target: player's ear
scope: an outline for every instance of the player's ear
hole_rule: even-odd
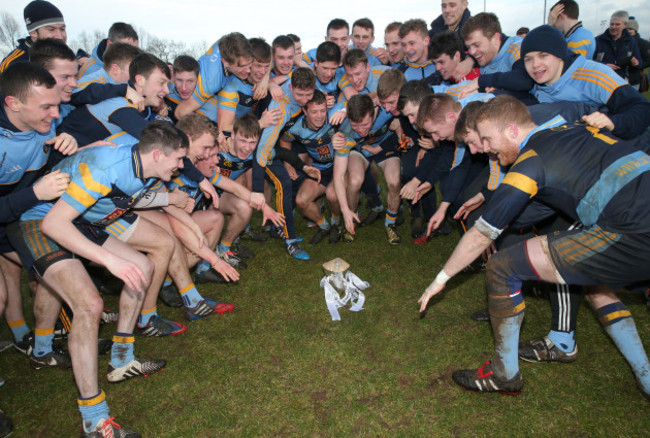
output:
[[[159,148],[155,148],[152,152],[153,161],[157,163],[160,159],[162,152],[163,151]]]
[[[506,131],[507,133],[510,138],[516,138],[518,135],[518,130],[519,132],[518,125],[511,123],[507,125]]]
[[[13,111],[18,111],[20,107],[21,102],[17,97],[13,96],[5,96],[4,98],[4,102],[9,109]]]

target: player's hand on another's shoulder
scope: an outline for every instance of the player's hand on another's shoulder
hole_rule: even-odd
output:
[[[55,137],[46,141],[45,143],[52,146],[52,147],[64,155],[72,155],[78,151],[78,144],[75,138],[71,135],[67,133],[61,133]]]
[[[70,174],[64,173],[58,169],[45,175],[36,182],[33,187],[34,194],[36,195],[37,199],[44,201],[50,201],[59,198],[66,190],[70,182]]]

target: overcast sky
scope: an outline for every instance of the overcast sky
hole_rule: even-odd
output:
[[[361,1],[339,0],[303,1],[298,7],[291,9],[278,7],[278,2],[267,0],[113,0],[99,2],[90,0],[54,0],[54,4],[62,11],[66,21],[69,39],[74,39],[83,29],[91,32],[96,29],[106,32],[114,21],[124,21],[159,37],[182,41],[189,45],[195,42],[206,41],[211,44],[224,34],[237,30],[248,37],[263,37],[270,42],[277,34],[295,33],[301,37],[304,49],[315,48],[323,39],[327,23],[334,17],[345,18],[350,24],[356,19],[367,16],[375,23],[377,39],[373,45],[383,47],[383,30],[389,22],[421,17],[429,23],[440,14],[440,2],[429,0],[385,0]],[[469,9],[474,14],[484,11],[484,3],[487,11],[496,13],[506,34],[513,35],[519,27],[525,26],[532,28],[542,24],[545,16],[544,6],[551,7],[557,0],[497,0],[475,1],[469,0]],[[583,0],[578,2],[581,7],[580,18],[586,27],[597,35],[606,28],[610,14],[619,9],[625,9],[639,21],[641,35],[646,38],[650,35],[650,9],[647,0],[599,0],[589,1]],[[23,8],[29,2],[22,0],[5,0],[0,8],[12,14],[19,22],[23,24]]]

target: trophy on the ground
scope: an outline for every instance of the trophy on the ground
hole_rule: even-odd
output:
[[[362,291],[369,287],[369,283],[362,280],[349,270],[350,264],[339,258],[336,258],[323,264],[323,269],[325,274],[320,283],[321,288],[325,290],[325,300],[333,321],[341,321],[338,309],[347,305],[351,301],[351,306],[349,310],[357,312],[363,309],[363,305],[365,301],[365,296]]]

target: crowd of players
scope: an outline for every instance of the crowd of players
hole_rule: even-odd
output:
[[[374,48],[375,30],[371,20],[330,20],[324,43],[303,53],[297,35],[280,35],[271,42],[234,33],[224,35],[199,59],[181,55],[170,65],[138,48],[138,35],[130,25],[116,22],[90,56],[67,47],[64,16],[51,2],[36,0],[25,6],[25,21],[29,35],[0,65],[0,203],[0,305],[14,336],[14,347],[28,356],[33,367],[73,368],[84,437],[139,437],[113,420],[98,380],[97,354],[110,353],[107,381],[116,382],[161,371],[166,361],[142,359],[134,354],[134,336],[170,336],[185,332],[187,325],[159,316],[157,302],[184,308],[187,321],[233,311],[234,305],[202,296],[195,284],[236,281],[253,252],[240,241],[281,238],[288,256],[301,261],[311,258],[296,231],[294,214],[301,214],[314,225],[309,244],[354,242],[361,228],[383,217],[387,243],[397,245],[404,239],[398,228],[409,210],[411,238],[421,245],[458,224],[462,237],[455,251],[420,300],[422,312],[450,278],[487,254],[488,307],[474,316],[491,322],[495,338],[495,357],[477,369],[455,371],[452,379],[467,390],[519,394],[523,384],[517,360],[570,362],[576,359],[575,323],[579,301],[583,293],[632,369],[643,396],[650,397],[650,365],[629,311],[613,292],[619,288],[645,289],[650,246],[649,155],[650,104],[627,79],[634,69],[643,68],[644,56],[624,28],[628,14],[615,12],[605,38],[596,39],[579,23],[577,2],[560,0],[550,10],[548,24],[532,30],[525,37],[505,35],[494,13],[470,14],[466,0],[441,0],[442,14],[428,26],[422,18],[389,24],[384,33],[385,48]],[[553,314],[550,333],[542,338],[519,343],[519,329],[526,305],[521,292],[546,284]],[[98,288],[102,276],[98,266],[123,282],[118,313],[105,310]],[[34,331],[25,324],[19,278],[23,268],[34,276]],[[97,339],[100,320],[118,325],[112,341]],[[253,210],[260,210],[268,229],[256,230],[249,225]],[[52,346],[55,335],[68,335],[68,353]],[[1,413],[1,436],[12,430],[8,418]]]

